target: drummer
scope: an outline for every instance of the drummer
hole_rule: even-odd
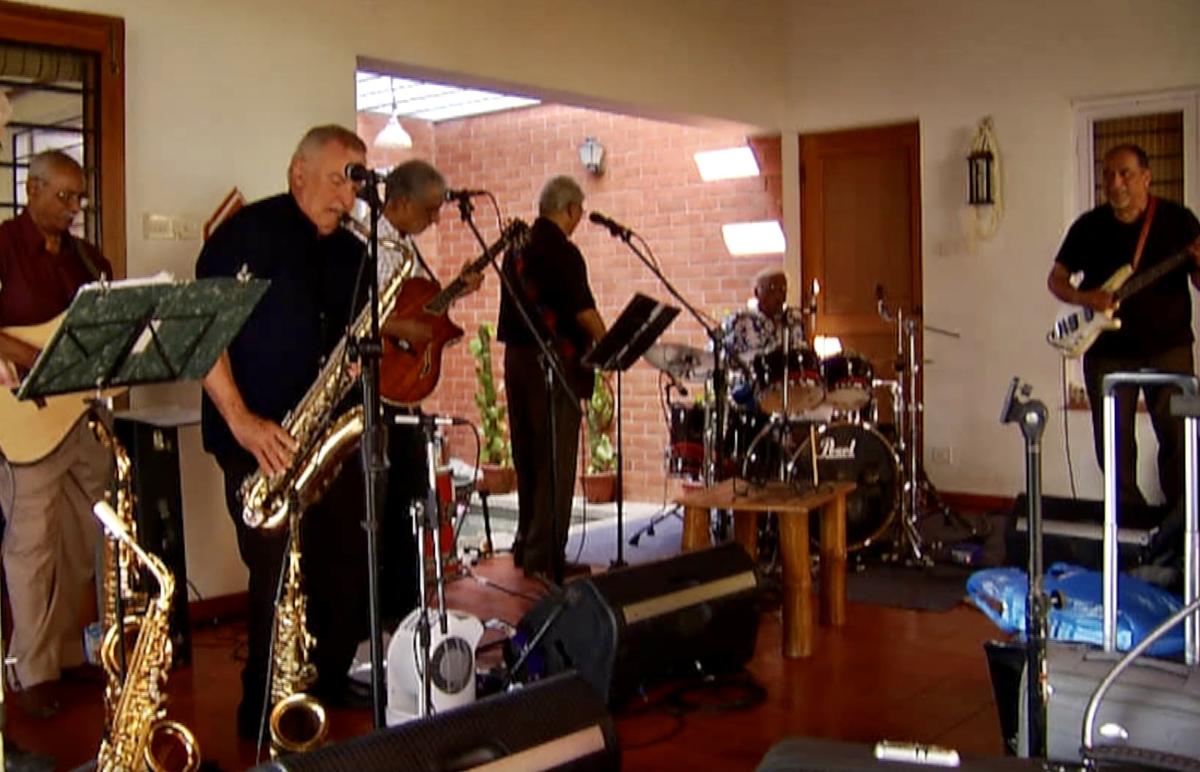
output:
[[[754,403],[752,365],[756,356],[783,347],[785,324],[790,331],[790,346],[799,347],[806,342],[801,310],[797,308],[785,308],[788,285],[786,275],[781,267],[769,267],[756,274],[753,287],[754,298],[749,309],[738,311],[728,316],[723,323],[725,346],[730,355],[730,363],[741,372],[734,375],[729,395],[737,405],[752,407]]]

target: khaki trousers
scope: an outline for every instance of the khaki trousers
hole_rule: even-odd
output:
[[[16,661],[16,674],[22,689],[59,678],[62,669],[83,663],[80,611],[93,574],[100,528],[90,509],[109,483],[111,458],[88,429],[86,419],[80,419],[53,454],[33,464],[17,465],[0,469],[0,504],[5,510],[6,521],[2,547],[4,567],[12,609],[12,635],[9,653]]]

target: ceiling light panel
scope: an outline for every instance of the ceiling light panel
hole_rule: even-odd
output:
[[[748,146],[741,146],[732,148],[710,151],[696,152],[694,157],[702,180],[707,182],[718,180],[759,176],[760,170],[753,152]]]
[[[778,220],[756,222],[734,223],[722,225],[722,232],[728,252],[733,256],[774,254],[782,254],[786,247],[786,240],[781,226]]]

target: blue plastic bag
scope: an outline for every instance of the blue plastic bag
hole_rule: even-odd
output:
[[[1054,563],[1046,572],[1043,588],[1052,601],[1048,614],[1048,635],[1053,640],[1078,642],[1103,645],[1102,573],[1065,563]],[[1183,606],[1179,599],[1162,589],[1130,576],[1118,575],[1117,649],[1125,651],[1141,641],[1162,622]],[[1005,632],[1025,632],[1028,581],[1024,571],[1014,568],[998,568],[977,571],[967,579],[967,592],[973,603]],[[1183,627],[1181,623],[1169,631],[1147,650],[1150,655],[1161,657],[1177,655],[1183,651],[1184,641]]]

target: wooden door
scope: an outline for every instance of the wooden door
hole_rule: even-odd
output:
[[[858,352],[873,362],[876,378],[895,378],[896,326],[882,319],[878,311],[877,288],[882,288],[888,308],[901,308],[907,316],[921,306],[921,268],[919,124],[907,124],[800,136],[802,296],[810,299],[814,278],[820,283],[816,321],[816,334],[840,337],[844,348]],[[891,422],[887,404],[881,404],[880,421]]]

